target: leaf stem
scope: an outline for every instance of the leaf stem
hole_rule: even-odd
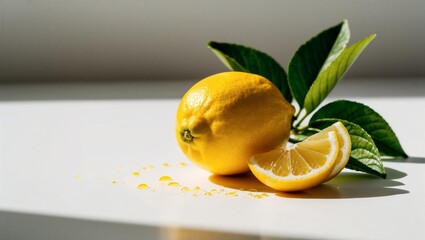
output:
[[[308,115],[309,114],[305,114],[301,117],[302,118],[298,120],[297,118],[298,121],[293,125],[293,128],[298,129],[298,128],[300,125],[305,119]]]
[[[289,137],[291,138],[288,139],[289,142],[295,144],[300,142],[302,141],[294,138]]]
[[[298,132],[302,132],[309,129],[309,125],[308,127],[307,125],[302,127],[297,127],[296,130]]]

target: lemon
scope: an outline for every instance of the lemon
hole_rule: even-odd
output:
[[[294,110],[293,106],[287,102],[278,89],[267,79],[259,75],[242,72],[226,72],[210,76],[200,81],[190,88],[183,97],[178,107],[176,121],[176,135],[177,141],[184,154],[193,162],[199,166],[213,173],[223,175],[239,174],[249,171],[247,161],[253,154],[269,151],[286,143],[289,136]]]
[[[329,180],[333,178],[339,174],[341,172],[348,162],[351,152],[351,139],[349,134],[347,130],[341,122],[337,122],[332,125],[322,130],[322,132],[326,132],[335,131],[337,135],[339,146],[339,150],[335,165],[330,175],[327,180]]]
[[[249,167],[256,178],[266,185],[274,189],[281,191],[299,191],[316,186],[327,180],[334,168],[339,151],[339,144],[337,135],[335,131],[322,131],[308,138],[304,141],[293,145],[284,147],[267,152],[258,154],[250,158],[249,163]]]

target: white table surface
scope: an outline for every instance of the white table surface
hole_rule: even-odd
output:
[[[176,144],[174,133],[174,122],[178,99],[193,82],[169,81],[164,82],[29,84],[0,84],[0,239],[239,239],[425,239],[425,119],[425,79],[395,79],[391,80],[348,80],[341,83],[327,101],[342,98],[363,102],[376,110],[390,123],[410,158],[384,161],[388,176],[386,180],[346,170],[330,182],[302,193],[285,194],[276,192],[262,185],[249,175],[230,178],[213,176],[188,162]],[[181,187],[171,187],[157,179],[165,175],[172,177]],[[140,183],[149,184],[149,189],[137,189]],[[182,187],[189,187],[191,191],[182,191]],[[266,192],[262,198],[252,197]],[[141,176],[134,176],[132,172],[139,172]]]

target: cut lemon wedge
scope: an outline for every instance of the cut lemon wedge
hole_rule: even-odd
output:
[[[286,147],[255,155],[250,158],[248,163],[249,167],[256,178],[266,185],[274,189],[281,191],[299,191],[316,186],[327,180],[334,168],[339,152],[339,143],[336,131],[321,131],[302,142]]]
[[[347,130],[341,122],[337,122],[332,125],[322,130],[321,132],[326,132],[335,131],[337,135],[339,146],[339,151],[335,164],[334,168],[327,180],[330,180],[339,174],[343,169],[346,165],[349,159],[351,152],[351,139],[349,134]],[[314,139],[313,135],[311,139]]]

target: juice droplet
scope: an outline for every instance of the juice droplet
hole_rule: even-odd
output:
[[[180,161],[179,166],[183,167],[187,165],[185,162],[181,162]]]
[[[193,190],[198,191],[202,189],[198,186],[197,186],[193,188],[195,189]]]
[[[140,173],[138,171],[134,171],[133,173],[132,171],[132,175],[136,177],[140,176]]]
[[[117,181],[113,180],[115,181],[110,182],[113,184],[117,184]]]
[[[181,191],[188,192],[190,191],[190,188],[186,187],[183,187],[182,186]]]
[[[180,187],[180,184],[176,182],[170,182],[168,185],[168,186],[173,187]]]
[[[225,194],[227,196],[234,197],[238,196],[237,192],[229,192]]]
[[[250,193],[248,193],[248,196],[254,196],[254,194]]]
[[[210,192],[205,192],[204,195],[207,196],[211,196],[214,195]]]
[[[143,184],[140,184],[136,187],[139,189],[147,189],[150,187],[146,184],[142,183]]]
[[[75,178],[77,179],[81,179],[81,176],[80,175],[76,175]]]
[[[143,166],[143,170],[154,169],[154,166],[150,164],[144,167]]]
[[[253,192],[257,192],[258,190],[254,188],[250,188],[252,189],[249,189],[249,191]]]
[[[172,178],[168,176],[163,176],[159,178],[159,181],[164,181],[162,182],[167,181],[172,181]]]
[[[218,190],[214,189],[210,189],[212,190],[209,192],[214,193],[218,193]]]
[[[260,199],[263,197],[261,195],[257,194],[253,196],[255,197],[253,198]]]
[[[245,191],[245,189],[243,188],[239,188],[240,191]]]
[[[262,193],[261,196],[265,197],[269,197],[270,196],[266,193]]]
[[[193,197],[198,197],[200,195],[196,194],[192,194]]]
[[[168,167],[170,165],[168,163],[164,163],[162,164],[164,167]]]

